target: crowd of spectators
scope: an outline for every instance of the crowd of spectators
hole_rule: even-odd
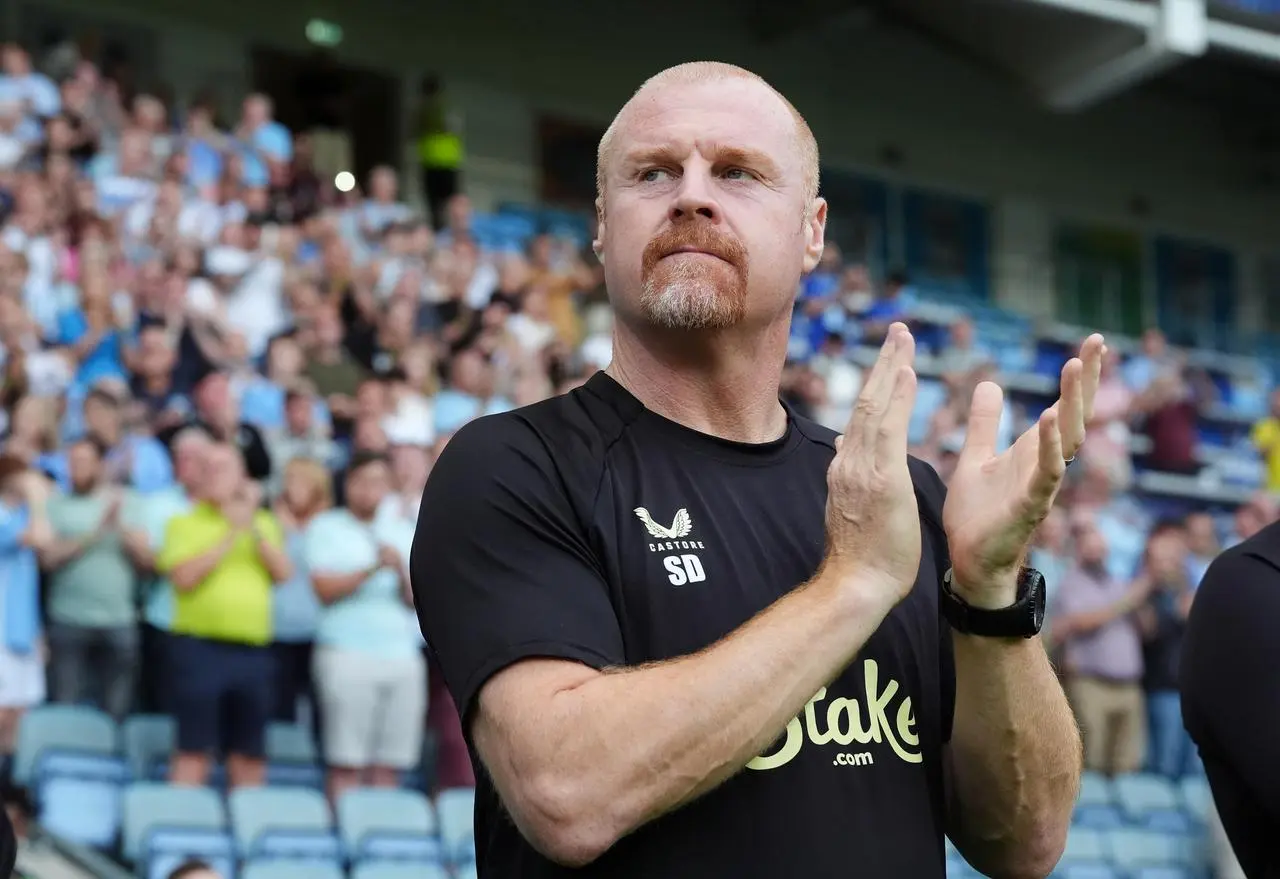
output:
[[[0,623],[0,751],[9,753],[21,711],[45,700],[94,703],[119,718],[134,711],[171,713],[178,722],[172,781],[197,784],[208,778],[210,754],[224,752],[231,785],[261,783],[264,729],[272,718],[311,724],[335,795],[355,784],[392,785],[420,760],[428,727],[439,741],[439,786],[473,783],[456,712],[425,655],[407,584],[406,563],[422,488],[441,446],[465,422],[570,390],[611,359],[610,316],[598,268],[582,241],[538,234],[522,252],[487,252],[471,235],[469,199],[455,194],[435,217],[424,217],[401,199],[396,170],[381,166],[346,194],[315,173],[308,138],[273,121],[269,97],[249,95],[237,120],[224,128],[210,104],[172,108],[151,94],[127,94],[82,59],[56,81],[35,70],[22,47],[0,49]],[[1268,494],[1240,506],[1229,531],[1205,511],[1156,521],[1133,494],[1134,433],[1148,437],[1138,464],[1176,473],[1195,470],[1195,418],[1214,390],[1151,330],[1138,357],[1107,360],[1087,443],[1054,512],[1039,531],[1032,560],[1052,588],[1046,633],[1084,730],[1088,767],[1112,774],[1147,768],[1175,779],[1198,768],[1178,711],[1176,663],[1184,620],[1205,566],[1221,546],[1246,538],[1278,515]],[[783,393],[794,409],[839,430],[862,383],[848,346],[875,341],[893,319],[911,319],[915,292],[903,274],[877,280],[833,246],[800,291]],[[959,319],[935,354],[945,392],[935,408],[921,407],[913,451],[948,476],[962,443],[974,383],[997,376],[993,359],[967,319]],[[1253,437],[1270,462],[1271,490],[1280,490],[1280,402]],[[1002,427],[1006,445],[1025,421],[1011,404]]]

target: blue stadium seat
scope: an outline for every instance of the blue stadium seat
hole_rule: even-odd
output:
[[[47,749],[69,750],[93,754],[113,755],[118,753],[118,729],[110,716],[95,709],[81,706],[54,704],[38,706],[25,713],[19,726],[13,768],[13,781],[26,787],[31,784],[40,753]]]
[[[1073,814],[1072,819],[1074,825],[1079,827],[1100,830],[1116,829],[1126,825],[1126,819],[1119,806],[1096,804],[1079,806]]]
[[[1056,879],[1125,879],[1124,875],[1110,865],[1104,862],[1094,863],[1073,863],[1060,868],[1051,875]]]
[[[1114,784],[1117,802],[1129,821],[1137,823],[1141,821],[1145,813],[1157,810],[1177,810],[1179,806],[1177,791],[1173,784],[1166,778],[1152,774],[1141,773],[1116,777]]]
[[[1062,862],[1092,862],[1105,860],[1107,856],[1107,849],[1102,831],[1083,827],[1073,826],[1069,832]]]
[[[241,872],[239,879],[345,879],[342,868],[337,864],[302,863],[272,860],[248,862]]]
[[[311,732],[300,725],[288,723],[272,722],[268,727],[266,733],[266,755],[269,762],[303,764],[314,764],[318,762],[318,757]]]
[[[225,832],[226,820],[221,799],[216,792],[208,788],[182,787],[150,782],[139,782],[131,785],[124,791],[122,823],[122,853],[127,861],[136,862],[143,853],[148,834],[161,828],[200,831]]]
[[[354,861],[375,860],[437,862],[442,858],[441,844],[438,836],[434,811],[430,802],[422,793],[406,790],[365,788],[348,791],[338,801],[336,809],[337,825],[348,859]]]
[[[166,879],[174,869],[187,860],[197,858],[209,864],[224,877],[233,877],[235,872],[236,856],[234,841],[228,832],[218,829],[198,829],[178,827],[155,827],[147,833],[141,845],[139,863],[143,869],[139,873],[149,879]]]
[[[283,763],[273,762],[267,764],[266,771],[267,785],[274,786],[303,787],[321,790],[324,785],[324,768],[318,764],[296,763]]]
[[[228,796],[228,812],[238,851],[243,858],[264,857],[316,860],[338,859],[340,846],[334,834],[328,804],[319,792],[308,788],[264,787],[233,790]]]
[[[114,845],[121,824],[121,787],[117,782],[73,777],[52,777],[40,787],[39,822],[46,831],[64,840],[100,849],[107,849]]]
[[[1115,795],[1110,779],[1100,773],[1092,771],[1087,771],[1082,774],[1080,794],[1078,800],[1078,805],[1110,805],[1115,803]]]
[[[1181,781],[1179,793],[1183,808],[1190,814],[1202,822],[1206,820],[1209,812],[1212,807],[1212,798],[1207,779],[1201,776],[1188,776]]]
[[[444,868],[437,865],[377,862],[366,862],[355,865],[351,873],[351,879],[449,879],[449,875]],[[454,875],[455,879],[472,879],[476,876],[474,866],[460,868]]]
[[[1196,879],[1195,873],[1188,868],[1176,866],[1149,866],[1140,868],[1131,872],[1131,879]]]
[[[1144,866],[1185,865],[1191,860],[1189,851],[1183,837],[1135,828],[1125,828],[1108,832],[1108,840],[1112,861],[1122,869],[1131,870]]]
[[[168,756],[174,750],[175,724],[172,717],[160,715],[133,715],[126,719],[122,726],[123,749],[136,778],[141,779],[152,777],[152,768],[159,760],[167,767]]]
[[[1169,834],[1190,834],[1195,828],[1197,823],[1192,816],[1180,808],[1175,809],[1153,809],[1143,814],[1137,824],[1141,828]]]
[[[456,788],[443,791],[437,797],[436,808],[445,858],[457,865],[469,864],[475,860],[474,843],[474,799],[475,793],[473,788]]]

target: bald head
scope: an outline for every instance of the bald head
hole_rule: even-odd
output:
[[[673,66],[662,71],[645,81],[618,113],[600,140],[598,151],[596,176],[598,197],[602,200],[605,195],[609,164],[614,158],[616,136],[630,110],[640,99],[661,88],[675,86],[695,86],[724,81],[740,80],[757,83],[777,98],[794,119],[796,127],[796,143],[800,155],[806,197],[810,202],[817,197],[819,186],[819,153],[816,141],[806,121],[796,108],[779,92],[758,75],[741,67],[721,62],[697,61]]]

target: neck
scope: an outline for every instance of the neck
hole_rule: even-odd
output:
[[[620,323],[614,330],[613,360],[605,371],[652,411],[696,431],[739,442],[760,443],[778,439],[786,429],[786,416],[778,396],[788,337],[788,323],[783,321],[746,335],[737,330],[697,336],[688,333],[658,334],[642,339]]]

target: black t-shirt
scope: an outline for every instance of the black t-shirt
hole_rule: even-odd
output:
[[[527,657],[557,657],[601,669],[670,659],[694,653],[720,639],[814,575],[825,551],[826,472],[834,453],[834,432],[792,415],[785,437],[769,444],[743,445],[697,433],[650,412],[613,380],[599,372],[581,388],[543,403],[471,422],[449,442],[426,487],[411,563],[419,617],[467,728],[481,687],[496,671]],[[944,489],[933,470],[913,459],[910,464],[922,507],[923,555],[917,587],[889,616],[853,663],[815,698],[762,757],[773,768],[748,768],[705,796],[627,836],[587,869],[572,872],[547,861],[528,844],[505,813],[485,768],[477,762],[476,846],[482,877],[735,877],[859,877],[863,879],[943,878],[944,796],[942,749],[950,734],[955,685],[950,633],[939,613],[939,581],[947,563],[938,522]]]
[[[1280,702],[1280,638],[1276,634],[1280,616],[1280,522],[1218,556],[1204,575],[1190,610],[1180,667],[1183,719],[1187,729],[1200,750],[1219,815],[1245,874],[1252,879],[1280,879]]]

